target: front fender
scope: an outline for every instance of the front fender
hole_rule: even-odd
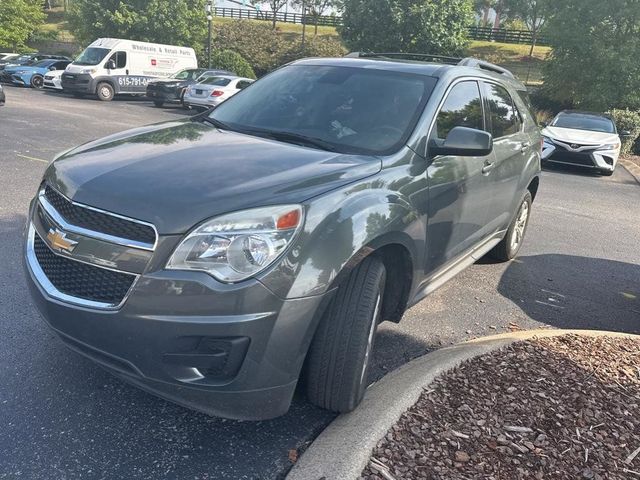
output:
[[[334,287],[340,280],[365,257],[377,249],[389,244],[399,244],[405,246],[412,257],[414,265],[420,265],[420,245],[424,245],[426,230],[423,217],[412,207],[411,203],[394,192],[376,185],[376,180],[369,180],[351,187],[348,191],[333,192],[313,200],[307,209],[305,227],[288,254],[278,267],[260,280],[281,298],[296,298],[323,294]]]

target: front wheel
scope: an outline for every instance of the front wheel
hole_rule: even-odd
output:
[[[530,192],[527,192],[518,208],[516,215],[508,229],[505,236],[488,255],[499,261],[509,261],[516,257],[523,243],[530,215],[532,203],[532,198]]]
[[[342,413],[351,411],[361,402],[368,384],[368,377],[377,326],[380,322],[386,274],[384,265],[378,258],[368,257],[355,269],[338,289],[316,332],[308,354],[304,377],[306,381],[307,396],[312,403],[322,408]]]
[[[160,100],[154,100],[154,102],[153,102],[155,107],[162,107],[164,104],[164,102]]]
[[[113,87],[111,84],[104,82],[97,84],[97,96],[100,101],[111,101],[114,97],[115,92]]]
[[[30,83],[31,87],[38,89],[42,89],[43,87],[43,77],[40,75],[33,75],[31,78]]]

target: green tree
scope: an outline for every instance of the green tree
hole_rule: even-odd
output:
[[[409,53],[422,53],[456,55],[463,53],[467,43],[467,28],[471,23],[473,15],[473,0],[343,0],[343,24],[339,29],[339,33],[350,50],[371,51],[393,51]]]
[[[314,34],[317,35],[318,31],[318,18],[326,14],[331,8],[336,6],[337,4],[336,0],[293,0],[291,4],[301,10],[306,9],[306,14],[313,22],[315,27]]]
[[[71,5],[69,23],[76,38],[85,45],[100,37],[112,37],[193,47],[200,56],[204,50],[207,26],[204,8],[206,0],[74,0]]]
[[[510,17],[515,17],[523,21],[532,34],[532,41],[529,56],[532,56],[541,29],[551,14],[554,0],[505,0],[506,8]]]
[[[283,8],[288,4],[288,0],[267,0],[266,2],[263,0],[251,0],[251,4],[255,6],[259,6],[266,3],[269,7],[273,15],[272,20],[272,28],[275,29],[276,27],[276,14]]]
[[[555,4],[545,30],[554,50],[545,65],[545,92],[560,102],[571,101],[575,107],[602,111],[612,108],[640,109],[640,13],[640,3],[636,0],[566,0]]]
[[[213,51],[212,60],[212,64],[215,68],[227,70],[234,72],[239,76],[254,79],[256,78],[254,71],[249,63],[239,54],[231,50]]]
[[[2,0],[0,3],[0,48],[11,50],[18,50],[25,47],[25,44],[29,38],[40,26],[44,22],[45,16],[43,9],[44,2],[39,0]]]

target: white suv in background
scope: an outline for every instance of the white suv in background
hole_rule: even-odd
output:
[[[542,158],[543,162],[549,162],[573,165],[595,169],[603,175],[609,176],[613,174],[620,154],[621,140],[616,128],[615,122],[608,116],[596,113],[566,110],[559,113],[542,131],[544,139]]]

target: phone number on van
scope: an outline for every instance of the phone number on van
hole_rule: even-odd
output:
[[[120,86],[146,86],[149,81],[149,79],[145,77],[132,77],[126,76],[128,77],[119,77],[118,82]]]

